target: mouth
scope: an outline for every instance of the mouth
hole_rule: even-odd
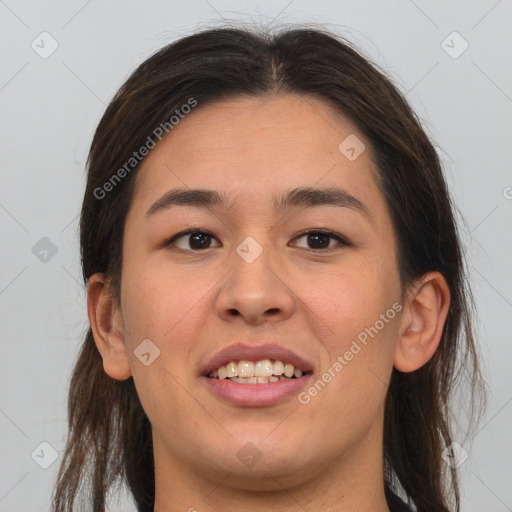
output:
[[[308,375],[310,372],[296,366],[289,362],[285,362],[275,359],[263,359],[258,361],[242,360],[232,360],[225,364],[208,373],[207,378],[222,380],[225,379],[238,384],[261,384],[276,383],[280,381],[300,378],[304,375]]]
[[[224,348],[217,354],[201,369],[200,376],[207,389],[218,399],[231,405],[251,407],[262,407],[275,405],[291,398],[302,390],[309,382],[313,372],[313,365],[287,348],[271,344],[251,345],[245,342]]]

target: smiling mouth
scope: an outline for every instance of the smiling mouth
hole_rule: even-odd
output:
[[[290,363],[277,360],[264,359],[257,361],[241,360],[237,361],[233,360],[228,363],[209,373],[206,377],[218,380],[228,380],[235,383],[242,384],[265,384],[278,382],[284,380],[297,379],[309,374],[301,369],[296,367]]]

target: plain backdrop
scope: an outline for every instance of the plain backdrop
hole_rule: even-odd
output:
[[[512,1],[335,1],[309,2],[300,0],[248,1],[204,0],[185,1],[33,1],[0,0],[0,106],[1,110],[0,193],[1,252],[0,289],[1,325],[0,380],[0,512],[48,512],[53,484],[65,444],[67,424],[66,395],[71,370],[88,324],[79,263],[77,224],[85,182],[85,161],[92,133],[110,99],[135,66],[166,43],[201,28],[227,20],[276,25],[318,22],[349,38],[389,73],[410,101],[439,150],[451,190],[463,218],[461,225],[478,312],[476,322],[485,375],[490,391],[487,411],[472,445],[463,445],[469,455],[463,465],[463,512],[501,512],[512,510],[511,430],[512,416],[512,266],[512,153]],[[109,511],[135,511],[129,497],[122,495],[120,501],[113,500]]]

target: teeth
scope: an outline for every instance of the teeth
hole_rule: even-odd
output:
[[[245,360],[235,361],[231,361],[224,366],[221,366],[209,374],[209,377],[221,379],[228,379],[235,383],[254,384],[262,384],[292,378],[298,378],[302,377],[303,373],[302,369],[296,368],[290,363],[284,364],[282,361],[265,359],[255,362]]]
[[[253,377],[254,375],[254,363],[250,361],[243,361],[243,360],[238,363],[238,376],[241,377]]]
[[[265,384],[270,382],[272,383],[277,382],[280,380],[289,380],[284,376],[277,377],[275,376],[271,376],[269,377],[251,377],[245,378],[237,377],[233,377],[226,379],[235,383],[244,384]]]
[[[271,361],[267,359],[267,360],[258,361],[255,366],[254,371],[254,375],[258,377],[270,377],[272,374],[272,370],[273,366]]]
[[[289,378],[293,376],[294,372],[294,366],[288,363],[284,366],[284,375]]]
[[[237,377],[238,375],[238,368],[235,362],[231,361],[226,366],[226,376],[229,377]]]
[[[282,375],[284,372],[284,364],[280,361],[274,361],[272,368],[272,374],[275,375]]]

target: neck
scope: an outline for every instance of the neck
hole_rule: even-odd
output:
[[[226,512],[255,512],[263,510],[270,512],[291,512],[303,508],[312,511],[322,511],[327,510],[369,512],[389,512],[384,491],[382,444],[382,435],[375,435],[382,429],[379,420],[374,426],[378,431],[370,431],[363,441],[329,463],[322,461],[315,467],[309,466],[299,475],[273,474],[266,470],[260,473],[260,477],[249,481],[238,476],[235,469],[209,473],[184,463],[169,453],[159,436],[154,433],[155,471],[155,512],[215,512],[219,510]]]

